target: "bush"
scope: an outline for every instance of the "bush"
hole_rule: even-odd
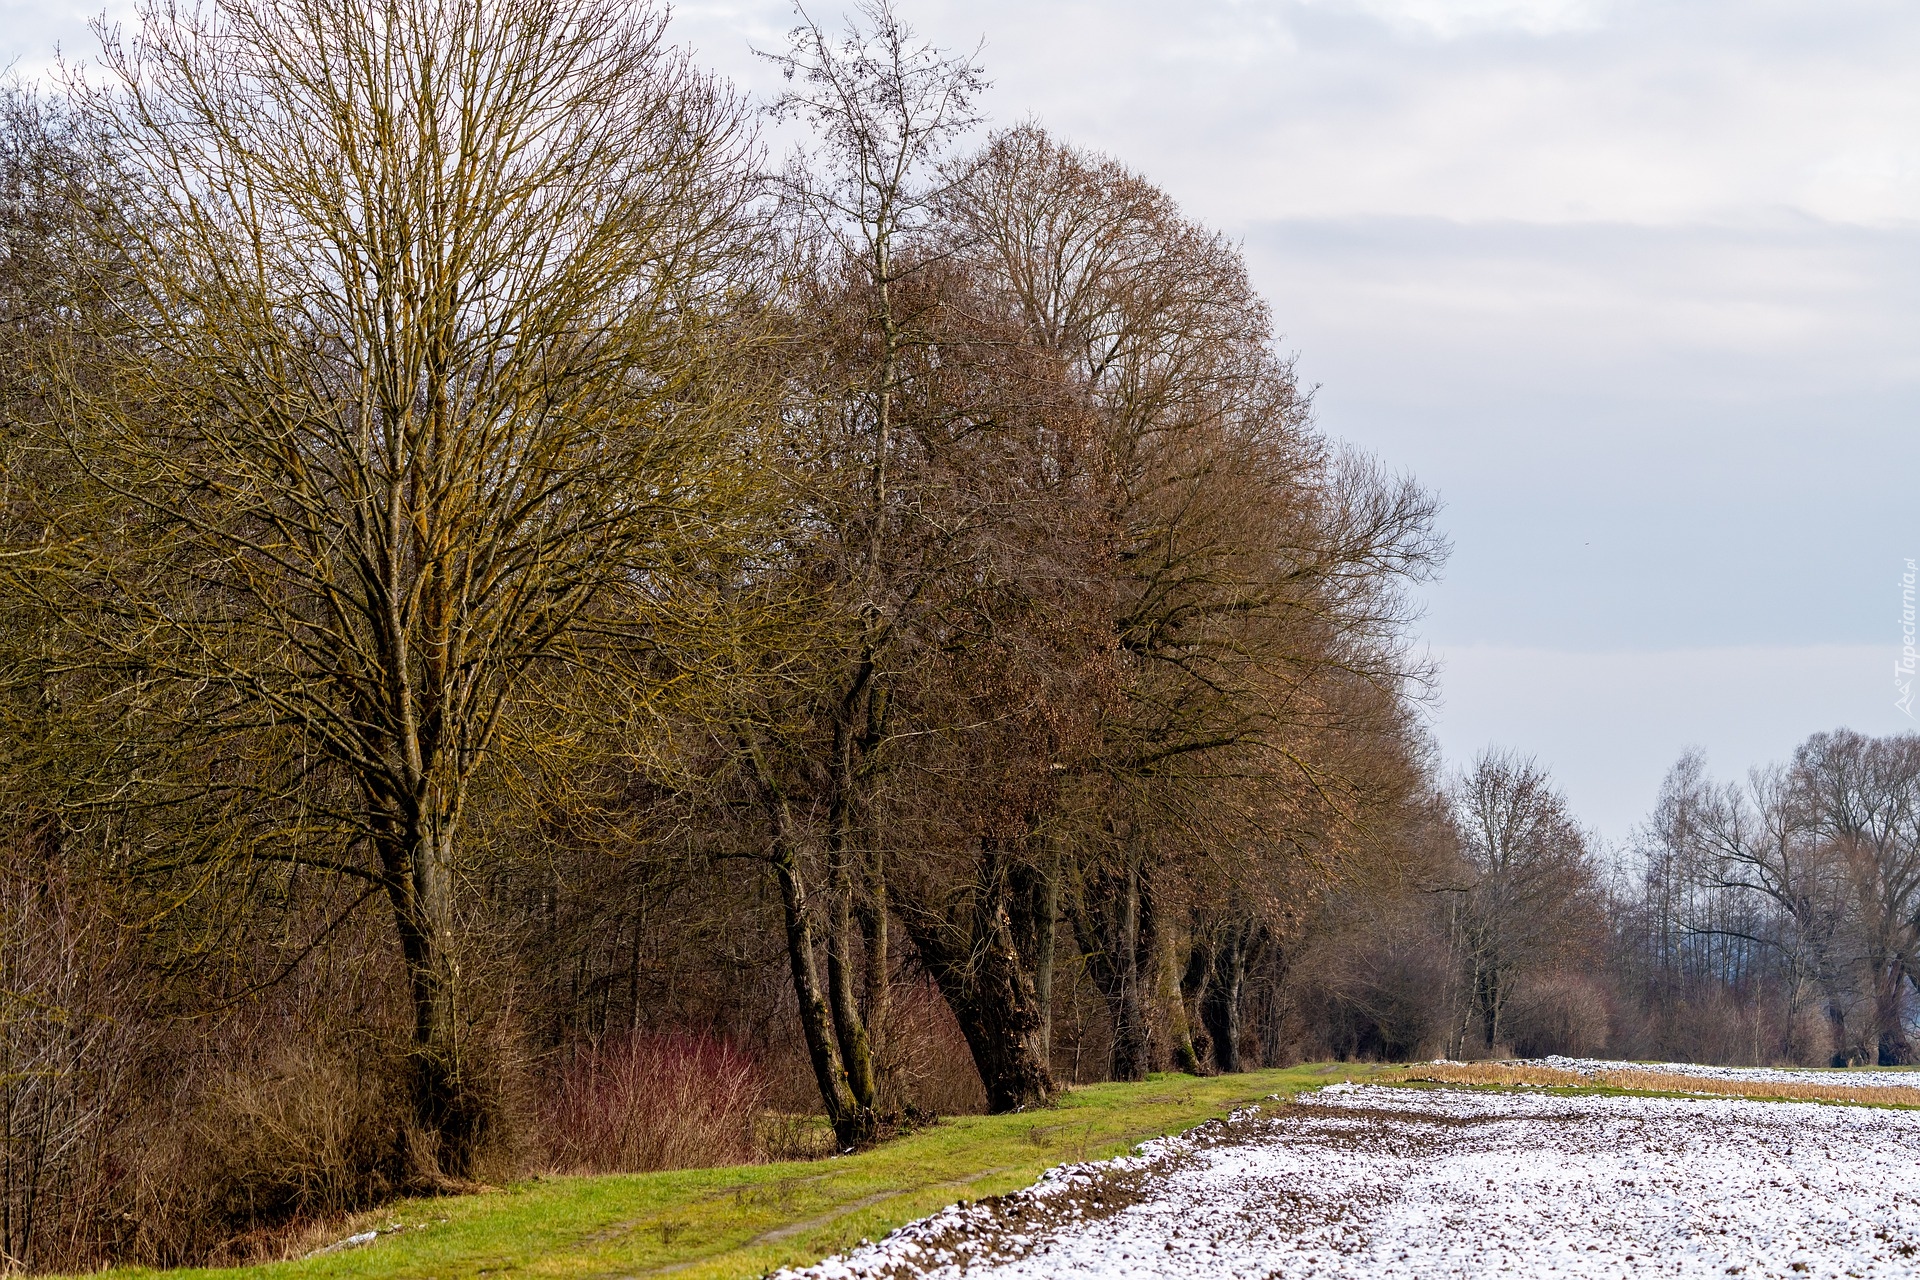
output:
[[[1577,974],[1554,973],[1529,977],[1515,990],[1502,1024],[1516,1054],[1532,1059],[1557,1054],[1578,1057],[1593,1056],[1609,1043],[1610,1021],[1604,992],[1590,979]]]
[[[744,1163],[756,1160],[755,1123],[766,1099],[767,1083],[752,1057],[706,1034],[633,1032],[578,1050],[557,1076],[540,1120],[548,1158],[553,1171],[569,1173],[637,1172]]]
[[[22,875],[10,866],[0,873],[0,969],[7,997],[0,1004],[0,1109],[6,1140],[0,1144],[0,1249],[7,1270],[91,1269],[112,1256],[115,1190],[110,1149],[117,1119],[129,1103],[131,1065],[141,1054],[148,1029],[128,1008],[136,1008],[139,992],[113,930],[105,925],[98,907],[57,871]]]
[[[924,978],[894,986],[883,1053],[884,1082],[883,1107],[929,1115],[981,1114],[987,1110],[986,1094],[959,1023],[931,981]]]
[[[172,1106],[163,1099],[148,1123],[155,1128],[134,1156],[127,1192],[132,1216],[140,1229],[123,1254],[157,1265],[230,1265],[272,1260],[298,1244],[308,1226],[381,1203],[404,1190],[402,1134],[392,1119],[403,1104],[404,1075],[401,1062],[356,1051],[352,1044],[274,1035],[269,1028],[262,1042],[245,1047],[243,1033],[234,1034],[226,1064],[201,1078],[190,1069]]]
[[[1338,923],[1305,949],[1286,976],[1287,991],[1296,1021],[1295,1048],[1301,1057],[1314,1058],[1330,1055],[1347,1060],[1406,1061],[1431,1055],[1445,1040],[1445,947],[1417,911],[1363,910]]]

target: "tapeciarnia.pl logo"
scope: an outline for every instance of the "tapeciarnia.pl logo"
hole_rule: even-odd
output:
[[[1903,640],[1900,657],[1895,666],[1895,680],[1898,696],[1894,706],[1913,719],[1913,679],[1916,668],[1916,660],[1920,655],[1916,650],[1916,561],[1909,557],[1905,562],[1905,570],[1901,578],[1902,592],[1901,626]]]

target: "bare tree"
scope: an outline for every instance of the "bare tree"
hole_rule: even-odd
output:
[[[875,791],[886,768],[902,655],[925,612],[927,579],[942,561],[927,556],[928,519],[911,423],[903,421],[914,350],[924,348],[927,288],[905,289],[925,262],[920,248],[929,202],[942,183],[936,164],[954,139],[977,122],[972,103],[985,81],[971,60],[949,58],[917,39],[885,0],[863,5],[843,37],[830,35],[803,13],[786,52],[770,56],[791,83],[770,110],[808,125],[819,149],[792,159],[785,176],[789,221],[813,294],[795,301],[811,332],[802,360],[813,359],[794,418],[793,460],[804,487],[811,575],[831,624],[818,641],[827,657],[807,683],[798,716],[763,707],[742,726],[749,768],[768,814],[804,1036],[819,1088],[843,1141],[866,1142],[875,1130],[891,962],[888,845],[875,828]],[[824,854],[824,920],[807,891],[809,847]],[[824,931],[826,982],[822,986],[814,953],[816,930]]]
[[[1296,787],[1327,798],[1348,785],[1299,749],[1313,735],[1338,728],[1364,735],[1393,724],[1398,702],[1424,675],[1403,641],[1409,614],[1403,585],[1435,569],[1446,549],[1432,531],[1433,501],[1416,487],[1331,448],[1311,427],[1309,400],[1274,347],[1271,320],[1235,245],[1184,218],[1166,194],[1111,160],[1074,151],[1029,125],[997,135],[942,201],[951,249],[994,283],[1005,315],[1075,372],[1094,420],[1097,459],[1083,469],[1105,531],[1102,631],[1115,656],[1117,694],[1103,703],[1099,750],[1072,767],[1087,778],[1086,808],[1100,818],[1080,825],[1076,924],[1115,1029],[1115,1075],[1139,1079],[1149,1068],[1154,1009],[1169,1004],[1167,975],[1187,967],[1167,950],[1180,944],[1180,864],[1229,852],[1214,845],[1224,830],[1245,842],[1231,853],[1251,869],[1285,862],[1284,801],[1256,819],[1254,796],[1270,801]],[[1345,695],[1348,680],[1386,694],[1385,703]],[[1189,1029],[1173,1029],[1174,1055],[1193,1059]]]
[[[1697,753],[1688,753],[1669,772],[1649,827],[1649,880],[1665,897],[1657,919],[1675,935],[1664,944],[1674,971],[1703,971],[1729,981],[1745,968],[1744,953],[1753,949],[1777,954],[1786,972],[1789,1035],[1807,992],[1817,999],[1830,1042],[1817,1053],[1844,1061],[1853,1053],[1856,959],[1854,885],[1840,847],[1823,835],[1816,781],[1794,766],[1752,770],[1744,786],[1714,783]]]
[[[1597,886],[1586,841],[1547,774],[1530,759],[1492,750],[1483,753],[1454,787],[1454,812],[1467,879],[1455,894],[1450,928],[1461,984],[1449,1054],[1457,1054],[1474,1015],[1478,1015],[1487,1050],[1500,1042],[1502,1019],[1526,970],[1547,967],[1579,945],[1597,913]]]
[[[33,564],[35,590],[76,619],[87,663],[136,691],[165,685],[178,722],[249,746],[213,785],[250,796],[242,809],[291,815],[248,836],[245,852],[359,880],[388,899],[413,992],[417,1177],[426,1185],[467,1171],[487,1121],[471,1064],[456,923],[477,779],[504,753],[543,746],[519,730],[555,687],[617,664],[631,636],[672,603],[690,557],[727,534],[744,482],[726,365],[750,199],[746,122],[730,96],[664,44],[664,14],[603,0],[456,3],[451,0],[218,0],[205,9],[148,5],[132,43],[108,42],[109,84],[75,88],[88,120],[121,161],[131,198],[95,221],[94,234],[131,282],[127,305],[84,313],[48,347],[59,389],[45,437],[65,448],[97,496],[46,516],[50,550]],[[109,379],[87,365],[109,351]]]
[[[1796,750],[1791,768],[1791,797],[1811,836],[1825,844],[1828,855],[1844,870],[1858,931],[1858,962],[1865,972],[1872,1005],[1874,1055],[1879,1065],[1904,1065],[1914,1058],[1906,1028],[1905,993],[1920,953],[1920,735],[1899,735],[1876,739],[1843,730],[1813,735]]]

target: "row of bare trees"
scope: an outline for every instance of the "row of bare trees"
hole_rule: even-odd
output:
[[[1321,898],[1322,917],[1300,933],[1292,968],[1295,998],[1307,997],[1330,1050],[1372,1056],[1583,1053],[1734,1063],[1828,1065],[1911,1063],[1920,940],[1920,734],[1875,738],[1840,729],[1811,735],[1782,763],[1753,770],[1743,782],[1716,781],[1697,752],[1678,760],[1631,846],[1602,859],[1537,764],[1493,751],[1448,785],[1445,805],[1402,852],[1398,880],[1366,879],[1364,893],[1340,887]]]
[[[1064,1084],[1342,1056],[1575,1052],[1647,1043],[1681,987],[1744,1000],[1760,974],[1827,1020],[1831,1044],[1902,1060],[1916,912],[1907,740],[1813,739],[1786,771],[1729,792],[1683,762],[1663,799],[1645,883],[1615,878],[1534,762],[1494,751],[1445,780],[1415,714],[1432,672],[1411,644],[1412,595],[1445,556],[1426,492],[1322,435],[1239,252],[1139,174],[1027,125],[991,132],[978,115],[982,70],[919,42],[881,2],[843,34],[803,22],[773,59],[788,89],[762,110],[803,145],[769,166],[756,110],[670,44],[664,12],[612,0],[212,0],[147,8],[134,35],[53,95],[13,94],[0,144],[0,402],[0,1247],[15,1268],[262,1257],[325,1214],[537,1167],[587,1170],[798,1149],[791,1113],[823,1114],[840,1149],[937,1110],[1044,1106]],[[640,1100],[672,1099],[673,1136],[641,1132]]]
[[[1,1236],[13,1266],[241,1256],[260,1229],[406,1190],[442,1190],[581,1141],[539,1132],[601,1104],[530,1102],[619,1063],[720,1061],[704,1047],[620,1048],[651,1032],[718,1036],[767,1065],[771,1090],[854,1146],[972,1089],[994,1111],[1046,1104],[1066,1078],[1237,1068],[1290,1053],[1275,977],[1328,895],[1414,879],[1406,849],[1434,840],[1431,766],[1411,706],[1430,674],[1409,643],[1410,591],[1444,556],[1425,492],[1321,436],[1238,251],[1137,174],[1029,126],[983,133],[979,67],[919,43],[883,3],[841,35],[804,23],[774,59],[790,87],[765,110],[810,141],[770,171],[752,107],[669,43],[664,12],[606,0],[217,0],[150,7],[91,72],[9,99],[4,142],[4,491],[0,493],[0,799],[4,799]],[[957,1043],[973,1083],[939,1084]],[[815,1098],[779,1083],[787,1061]]]
[[[1902,735],[1876,739],[1845,730],[1812,735],[1785,764],[1754,770],[1743,784],[1715,782],[1697,755],[1684,756],[1669,774],[1645,836],[1645,886],[1637,918],[1656,998],[1673,1004],[1702,989],[1740,992],[1757,1010],[1754,1036],[1767,1053],[1798,1061],[1906,1065],[1914,1056],[1910,1022],[1920,934],[1920,736]]]
[[[1389,860],[1322,893],[1311,916],[1278,949],[1268,983],[1294,1023],[1302,1053],[1382,1059],[1443,1056],[1453,1058],[1593,1052],[1631,1036],[1637,1022],[1614,977],[1614,937],[1619,906],[1608,865],[1546,772],[1532,758],[1492,748],[1436,787]]]

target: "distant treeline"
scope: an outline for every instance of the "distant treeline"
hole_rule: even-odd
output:
[[[1330,887],[1321,898],[1324,915],[1293,934],[1286,984],[1321,1001],[1320,1047],[1342,1056],[1387,1058],[1578,1054],[1730,1064],[1901,1065],[1915,1061],[1912,1028],[1920,951],[1920,734],[1873,739],[1846,730],[1810,736],[1786,763],[1754,771],[1744,785],[1713,782],[1697,754],[1687,754],[1671,770],[1653,811],[1626,848],[1604,858],[1575,825],[1550,781],[1530,760],[1491,752],[1448,785],[1440,857],[1405,868],[1411,892],[1378,892],[1369,884]]]
[[[1445,781],[1417,715],[1433,674],[1411,643],[1411,593],[1446,555],[1424,490],[1321,435],[1238,251],[1134,172],[1026,126],[984,129],[979,68],[921,44],[879,3],[843,36],[803,23],[782,53],[773,133],[806,141],[771,164],[757,111],[667,42],[664,12],[615,0],[217,0],[198,11],[153,4],[90,80],[8,96],[0,142],[0,467],[0,1253],[33,1269],[274,1257],[331,1214],[532,1171],[658,1168],[861,1145],[941,1112],[1042,1106],[1068,1083],[1339,1056],[1634,1050],[1725,1058],[1902,1057],[1915,890],[1895,883],[1910,743],[1820,738],[1750,793],[1716,790],[1684,763],[1661,802],[1645,886],[1611,880],[1544,774],[1500,753]]]

